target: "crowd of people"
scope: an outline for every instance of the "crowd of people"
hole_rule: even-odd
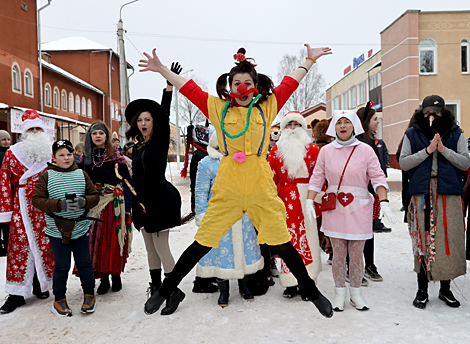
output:
[[[122,290],[121,274],[125,268],[136,230],[142,234],[147,254],[150,278],[144,312],[153,315],[165,302],[161,315],[173,314],[187,295],[177,285],[197,265],[193,292],[219,292],[218,306],[229,306],[229,279],[237,279],[240,296],[248,302],[265,293],[273,283],[276,260],[280,259],[279,283],[284,287],[283,296],[311,302],[327,319],[344,310],[348,292],[351,305],[361,312],[370,309],[361,288],[370,281],[384,281],[374,262],[374,233],[391,232],[380,220],[385,216],[391,224],[396,222],[387,197],[389,190],[386,180],[388,153],[385,143],[377,138],[378,118],[370,102],[358,110],[335,110],[331,119],[312,122],[313,142],[305,118],[297,111],[288,112],[280,123],[280,130],[271,131],[271,123],[318,58],[331,54],[330,48],[312,48],[306,43],[307,56],[303,64],[276,87],[268,76],[257,72],[254,60],[246,57],[243,47],[234,55],[235,66],[217,79],[217,97],[207,94],[193,81],[180,76],[182,68],[177,62],[166,68],[154,51],[139,62],[142,70],[160,73],[168,81],[160,103],[149,99],[136,99],[127,106],[125,116],[130,128],[126,134],[128,141],[122,148],[105,123],[97,120],[88,128],[85,142],[75,146],[68,140],[53,141],[44,131],[45,127],[37,112],[28,109],[22,116],[23,123],[20,141],[12,146],[9,132],[0,130],[1,184],[0,205],[0,255],[7,255],[6,284],[7,299],[0,309],[0,313],[9,313],[24,305],[31,293],[40,299],[49,299],[51,289],[54,296],[52,312],[60,316],[73,316],[66,295],[72,253],[75,264],[72,272],[80,278],[83,294],[82,314],[92,313],[96,310],[95,279],[100,280],[96,293],[101,295]],[[466,273],[464,186],[470,164],[470,157],[462,131],[441,97],[434,95],[424,98],[422,107],[413,114],[397,155],[401,168],[407,172],[406,209],[418,282],[418,291],[412,305],[423,310],[429,300],[428,281],[440,281],[439,298],[452,308],[461,306],[450,289],[451,280]],[[182,224],[180,192],[165,178],[170,140],[170,111],[173,87],[177,87],[208,119],[206,125],[189,126],[186,153],[193,146],[196,150],[190,165],[192,215],[198,228],[194,241],[175,262],[169,242],[170,230]],[[334,299],[330,302],[317,287],[316,281],[320,277],[322,248],[330,255],[334,285]],[[181,177],[186,177],[187,159]]]

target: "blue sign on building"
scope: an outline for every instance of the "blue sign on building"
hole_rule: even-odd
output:
[[[361,55],[357,58],[353,58],[353,69],[357,68],[363,61],[364,63],[365,57],[363,53],[362,55]]]

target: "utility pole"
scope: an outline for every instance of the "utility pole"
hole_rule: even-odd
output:
[[[121,106],[120,110],[121,118],[121,126],[119,130],[121,147],[124,143],[124,139],[126,128],[125,110],[129,101],[129,89],[127,71],[127,62],[125,56],[124,41],[123,37],[124,33],[122,17],[122,9],[123,7],[139,0],[135,0],[125,4],[121,6],[120,11],[120,18],[118,24],[118,30],[117,30],[119,45],[119,53],[120,75],[120,102]]]
[[[40,16],[40,12],[44,9],[50,5],[52,0],[48,0],[48,3],[42,7],[38,9],[37,14],[38,36],[38,41],[39,61],[38,59],[39,65],[39,77],[40,99],[40,109],[42,113],[43,111],[43,92],[42,71],[42,49],[41,44],[42,46],[41,35]]]

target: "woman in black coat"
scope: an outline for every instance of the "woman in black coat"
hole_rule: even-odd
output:
[[[142,231],[147,252],[151,279],[148,296],[152,295],[161,285],[161,270],[162,264],[166,276],[173,270],[175,263],[169,247],[169,228],[181,225],[181,198],[177,189],[165,179],[165,175],[170,139],[169,117],[173,86],[169,84],[162,94],[162,106],[153,100],[145,99],[134,100],[127,106],[125,114],[127,122],[132,126],[126,134],[128,138],[135,138],[139,142],[134,146],[132,159],[133,179],[137,196],[133,197],[133,221],[136,228]],[[171,297],[167,302],[167,306],[162,311],[162,315],[174,313]],[[178,64],[172,64],[172,70],[181,70]]]

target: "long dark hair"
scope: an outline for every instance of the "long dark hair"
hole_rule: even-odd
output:
[[[361,107],[361,108],[357,110],[357,114],[361,121],[363,128],[364,132],[363,136],[365,142],[369,143],[373,142],[373,133],[370,131],[369,126],[370,122],[372,118],[375,114],[376,112],[374,109],[370,108],[371,104],[370,103],[372,102],[368,102],[365,107]]]
[[[422,114],[422,110],[423,109],[419,108],[415,110],[408,124],[407,129],[406,129],[400,142],[397,149],[396,156],[397,162],[399,162],[399,158],[401,151],[406,131],[407,130],[412,127],[412,124],[417,121],[416,116],[420,111]]]
[[[137,111],[135,115],[134,115],[130,124],[130,128],[126,132],[126,137],[128,140],[132,138],[133,139],[137,139],[139,142],[144,140],[142,134],[137,125],[138,117],[144,112],[148,112],[151,114],[153,121],[152,137],[155,133],[156,135],[157,127],[157,123],[156,118],[152,112],[151,110],[146,109],[142,109],[138,111]]]
[[[220,76],[217,81],[216,86],[217,93],[220,98],[225,100],[229,97],[230,93],[230,85],[232,84],[233,78],[236,74],[240,74],[245,73],[249,74],[252,78],[259,92],[262,96],[259,101],[265,101],[269,95],[271,95],[274,88],[274,85],[271,79],[266,75],[257,73],[255,67],[257,66],[252,58],[246,58],[244,61],[236,62],[236,66],[231,69],[229,73],[225,73]],[[245,48],[240,48],[236,54],[245,54],[246,52]],[[227,78],[228,80],[228,85],[229,89],[227,89]]]

